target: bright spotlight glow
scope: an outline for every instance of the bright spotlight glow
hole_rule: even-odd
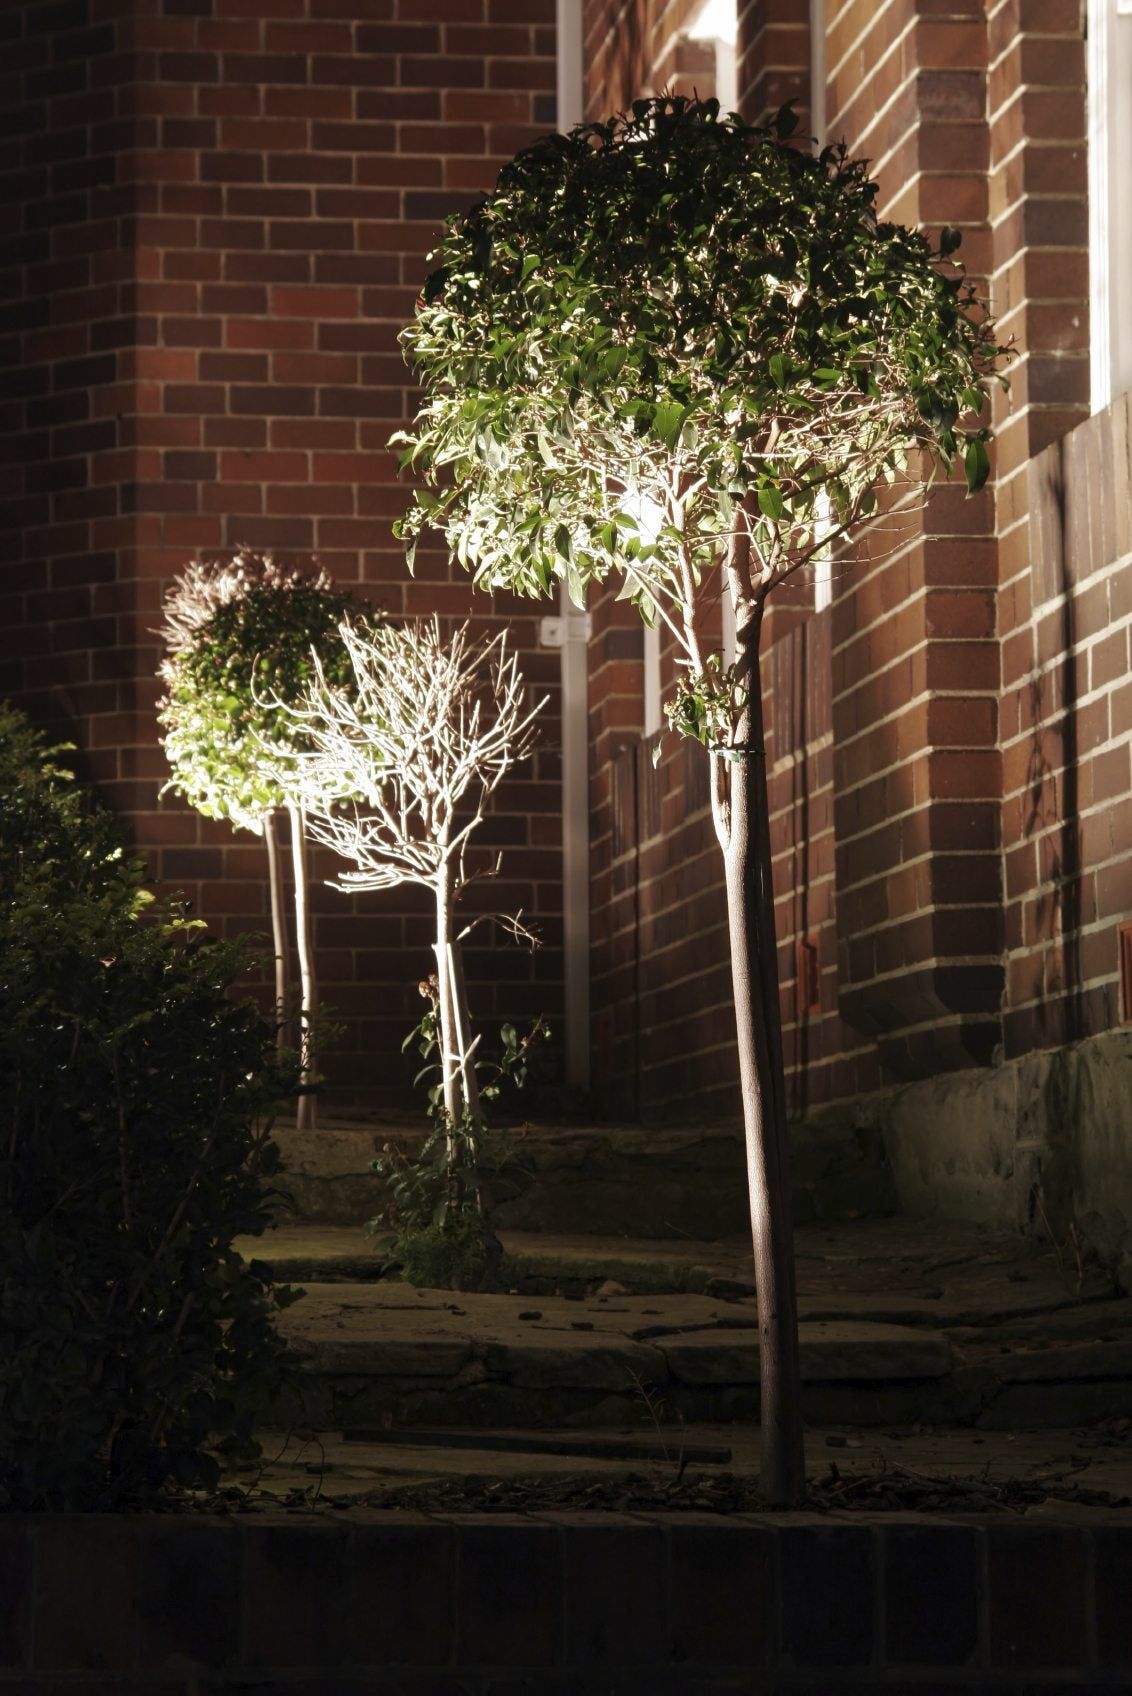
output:
[[[663,508],[646,493],[630,488],[626,492],[622,502],[623,510],[635,519],[641,540],[645,545],[654,545],[666,520]]]

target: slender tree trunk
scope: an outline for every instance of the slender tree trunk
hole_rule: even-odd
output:
[[[434,949],[437,964],[439,1041],[449,1178],[449,1205],[454,1208],[460,1203],[459,1184],[456,1174],[457,1128],[462,1117],[459,1084],[458,1044],[455,1025],[452,974],[451,930],[452,922],[452,898],[448,870],[444,867],[435,886],[436,912],[436,937]]]
[[[274,960],[276,1035],[277,1054],[281,1059],[287,1045],[286,1017],[289,988],[289,954],[276,814],[274,810],[266,815],[264,821],[264,836],[268,860],[270,905]]]
[[[736,740],[740,756],[731,766],[729,835],[724,856],[759,1322],[762,1448],[761,1485],[768,1502],[783,1507],[799,1501],[805,1483],[787,1125],[785,1105],[759,662],[760,611],[738,633],[738,661],[749,684],[749,702]]]
[[[482,1112],[475,1057],[475,1043],[471,1036],[471,1025],[462,950],[459,940],[453,940],[449,950],[453,1016],[457,1039],[466,1118],[465,1129],[470,1142],[470,1157],[475,1179],[475,1199],[483,1229],[486,1263],[481,1290],[498,1289],[504,1256],[503,1246],[492,1224],[494,1203],[489,1193],[485,1194],[482,1165]]]
[[[300,1081],[304,1088],[298,1099],[297,1122],[300,1128],[312,1130],[317,1127],[317,1107],[313,1088],[316,1060],[313,1044],[312,1027],[317,992],[313,954],[307,857],[307,843],[304,811],[300,804],[287,803],[290,817],[296,924],[296,937],[302,996],[300,1015]]]
[[[471,1033],[470,1019],[461,946],[459,940],[452,940],[449,949],[451,997],[456,1046],[459,1059],[462,1093],[467,1116],[477,1134],[481,1125],[481,1105]]]

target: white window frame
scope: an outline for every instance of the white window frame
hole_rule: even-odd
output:
[[[1132,299],[1129,292],[1132,257],[1132,0],[1087,0],[1087,118],[1089,197],[1091,411],[1101,411],[1132,387]]]

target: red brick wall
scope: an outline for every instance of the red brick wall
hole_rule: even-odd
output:
[[[1007,984],[1005,1047],[1009,1056],[1090,1036],[1119,1024],[1132,1010],[1120,1004],[1119,925],[1132,918],[1132,675],[1128,645],[1132,623],[1132,467],[1130,463],[1130,396],[1126,396],[1035,456],[1025,471],[1029,570],[1003,594],[1003,721]]]
[[[165,770],[154,723],[155,624],[166,583],[188,558],[245,543],[300,558],[314,553],[334,575],[394,612],[459,614],[471,604],[467,582],[439,549],[423,550],[411,581],[389,526],[408,501],[385,442],[414,403],[398,344],[442,217],[489,186],[503,160],[554,123],[554,0],[172,0],[161,7],[77,0],[70,7],[26,3],[6,13],[10,64],[28,60],[10,148],[24,202],[26,260],[14,275],[28,424],[38,432],[24,477],[31,550],[9,581],[32,633],[5,682],[41,714],[72,716],[92,774],[131,819],[162,880],[187,888],[203,915],[222,929],[265,923],[263,846],[156,798]],[[476,599],[477,614],[512,621],[531,682],[554,697],[533,769],[510,787],[484,837],[506,848],[504,883],[485,887],[484,904],[524,907],[547,941],[536,958],[484,936],[468,956],[474,1006],[482,1015],[559,1010],[561,919],[557,655],[536,651],[535,608]],[[324,998],[348,1026],[331,1071],[341,1093],[401,1087],[400,1037],[420,1010],[414,984],[428,964],[427,903],[411,893],[350,900],[319,887],[315,932]],[[49,664],[34,663],[34,642],[55,645]]]
[[[189,555],[242,542],[308,554],[394,610],[460,612],[469,597],[439,550],[422,551],[416,582],[406,580],[389,523],[405,502],[383,443],[413,402],[395,336],[411,309],[440,216],[488,184],[503,158],[553,120],[553,4],[546,0],[171,0],[160,11],[103,0],[24,0],[0,17],[5,63],[0,163],[14,217],[5,271],[5,536],[0,686],[83,744],[85,767],[131,819],[163,878],[183,885],[221,927],[265,923],[261,848],[155,798],[165,770],[154,740],[153,629],[163,586]],[[961,225],[965,259],[1018,348],[1009,395],[996,400],[996,492],[969,503],[953,488],[879,526],[836,566],[833,610],[808,618],[808,592],[774,610],[766,628],[772,812],[788,1074],[796,1111],[915,1072],[1027,1051],[1116,1021],[1116,924],[1132,910],[1128,876],[1127,570],[1117,516],[1127,511],[1125,412],[1077,426],[1087,415],[1084,67],[1078,0],[827,0],[827,133],[874,160],[886,213],[912,223]],[[613,1110],[732,1112],[735,1102],[724,908],[699,752],[672,742],[655,771],[643,742],[642,642],[633,611],[598,596],[590,655],[594,1055],[598,1094]],[[317,924],[325,991],[350,1023],[335,1075],[346,1090],[392,1075],[428,938],[423,904],[404,899],[358,905],[320,890]],[[560,908],[557,730],[552,720],[534,773],[512,789],[493,831],[509,852],[505,897],[543,921],[548,945],[538,959],[488,949],[472,961],[481,1010],[558,1009]],[[586,112],[601,117],[652,88],[711,88],[704,53],[684,40],[689,0],[585,0]],[[804,0],[741,0],[740,103],[756,119],[794,95],[808,129],[809,8]],[[535,649],[531,607],[503,607],[530,654],[528,671],[557,700],[558,656]],[[817,945],[821,1006],[803,1006],[798,939]]]
[[[787,1063],[794,1110],[875,1087],[889,1075],[988,1058],[999,1033],[1000,960],[998,882],[993,513],[989,499],[971,503],[949,488],[933,496],[929,512],[889,516],[838,564],[832,613],[808,622],[809,584],[773,608],[764,634],[768,713],[772,727],[771,801]],[[694,1099],[733,1104],[729,987],[719,874],[707,816],[674,815],[675,829],[650,844],[617,831],[613,789],[644,763],[595,745],[595,971],[599,1053],[604,1031],[619,1031],[621,1061],[638,1067],[637,1098],[647,1108]],[[911,2],[827,6],[828,133],[876,160],[886,213],[934,228],[948,221],[966,227],[968,263],[977,277],[988,272],[984,30],[977,8],[959,3],[918,14]],[[809,8],[799,0],[760,0],[740,10],[740,99],[755,120],[794,96],[808,130]],[[591,683],[599,714],[611,710],[604,694],[608,609],[599,606]],[[641,723],[632,670],[624,666],[617,679],[621,732]],[[820,1006],[799,982],[799,941],[816,948]],[[683,787],[671,754],[661,765],[662,803],[676,808]],[[634,1030],[630,985],[642,989]]]
[[[707,787],[707,755],[669,735],[658,766],[644,731],[642,626],[637,612],[610,592],[590,595],[593,635],[589,651],[589,702],[591,745],[591,952],[594,1073],[598,1103],[608,1112],[719,1117],[735,1113],[737,1080],[725,907]],[[592,119],[607,116],[644,94],[669,90],[708,96],[714,91],[714,65],[680,34],[700,7],[685,0],[649,6],[586,0],[586,112]],[[664,644],[661,670],[666,690],[673,678],[672,655]]]
[[[750,123],[762,123],[789,101],[794,101],[802,135],[809,135],[812,130],[810,107],[810,0],[737,0],[738,27],[737,48],[737,80],[741,111]]]
[[[765,703],[770,730],[769,795],[787,1096],[790,1112],[799,1118],[823,1103],[874,1087],[879,1077],[874,1044],[842,1021],[838,997],[838,953],[834,823],[831,610],[826,608],[786,630],[764,658]]]
[[[947,486],[869,531],[835,583],[833,666],[840,995],[843,1016],[863,1033],[877,1037],[882,1060],[897,1076],[990,1060],[998,1040],[1001,963],[997,821],[1000,765],[996,742],[995,552],[991,496],[966,501],[961,487]],[[984,289],[990,258],[987,222],[986,30],[980,0],[891,0],[884,6],[851,0],[828,9],[828,132],[875,162],[880,213],[935,232],[945,222],[962,228],[967,271]]]
[[[0,1661],[25,1696],[60,1696],[85,1690],[174,1693],[204,1681],[217,1693],[260,1687],[281,1690],[461,1691],[466,1696],[500,1696],[503,1691],[690,1691],[715,1696],[760,1685],[819,1696],[839,1688],[1002,1692],[1125,1688],[1132,1659],[1127,1597],[1132,1534],[1113,1513],[970,1514],[965,1519],[687,1513],[421,1514],[357,1508],[348,1513],[288,1517],[278,1510],[238,1515],[6,1515],[0,1531],[6,1586]]]
[[[1004,1036],[1008,1056],[1079,1038],[1120,1023],[1117,923],[1132,914],[1127,618],[1129,613],[1127,400],[1089,420],[1089,332],[1085,60],[1081,10],[1073,0],[1048,0],[1041,6],[996,5],[990,9],[993,255],[992,295],[1004,330],[1016,340],[1010,392],[996,404],[1004,784],[1002,824],[1005,870],[1007,987]]]
[[[129,740],[135,712],[132,594],[118,584],[133,579],[136,541],[136,276],[124,241],[137,209],[133,121],[134,57],[127,22],[82,0],[40,0],[4,8],[0,17],[3,105],[0,163],[8,229],[3,251],[3,384],[0,393],[4,465],[0,525],[5,541],[0,591],[0,694],[20,697],[59,735],[75,735],[89,751],[90,769],[126,785],[110,792],[115,801],[129,800],[134,763],[110,751]]]

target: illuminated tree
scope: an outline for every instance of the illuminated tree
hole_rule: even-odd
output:
[[[287,748],[286,703],[299,699],[319,663],[326,678],[344,680],[349,670],[338,632],[339,623],[358,606],[354,597],[336,587],[328,576],[286,568],[273,559],[241,550],[229,560],[189,567],[174,584],[164,604],[166,654],[160,672],[168,692],[158,708],[165,751],[173,773],[166,788],[181,795],[200,812],[263,836],[267,847],[280,1041],[288,986],[286,925],[276,820],[281,811],[289,817],[297,951],[300,965],[303,1084],[298,1106],[299,1124],[312,1128],[315,1120],[311,1023],[317,992],[309,901],[306,830],[302,804],[291,781],[296,748]],[[265,738],[275,746],[270,769],[262,754]]]
[[[544,701],[531,702],[505,634],[475,642],[465,624],[446,640],[435,620],[409,624],[342,623],[339,635],[348,671],[346,689],[317,656],[303,698],[281,713],[285,755],[278,781],[293,784],[312,836],[351,864],[333,882],[343,892],[390,889],[413,883],[429,890],[435,904],[438,1032],[444,1110],[450,1141],[458,1131],[475,1136],[481,1127],[480,1101],[456,914],[461,895],[475,879],[498,869],[498,860],[473,865],[467,856],[492,796],[510,769],[533,751],[535,721]]]
[[[785,144],[795,121],[785,110],[768,130],[720,118],[717,103],[664,98],[636,102],[631,115],[537,142],[505,167],[490,195],[449,224],[404,343],[426,391],[415,422],[396,439],[424,484],[401,528],[411,554],[422,529],[436,527],[480,587],[546,596],[560,579],[580,606],[589,583],[614,579],[648,624],[665,623],[683,668],[668,719],[711,751],[713,815],[725,868],[760,1326],[764,1493],[775,1503],[796,1500],[804,1483],[788,1169],[759,664],[760,630],[768,593],[876,508],[878,485],[906,476],[911,487],[961,458],[971,493],[988,475],[987,433],[977,422],[997,353],[992,328],[959,271],[940,266],[959,241],[945,229],[938,254],[923,235],[877,220],[866,166],[833,147],[816,156]],[[728,667],[708,643],[724,588],[735,618],[737,659]]]

